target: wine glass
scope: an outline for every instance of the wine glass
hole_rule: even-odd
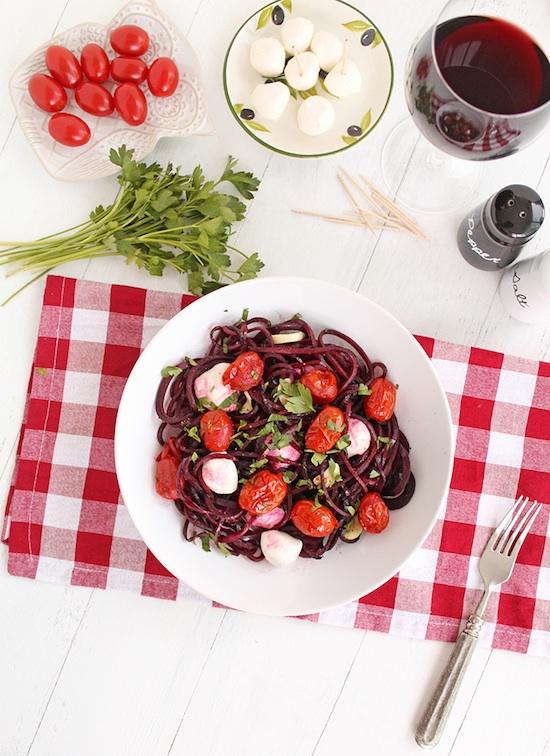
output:
[[[550,119],[550,0],[448,0],[432,28],[421,36],[411,49],[406,67],[405,94],[408,107],[416,125],[425,139],[412,129],[408,118],[394,129],[385,143],[382,155],[383,176],[390,191],[411,208],[426,211],[444,211],[463,203],[477,188],[481,171],[477,162],[501,158],[516,152],[538,136]],[[408,166],[404,177],[402,165]]]

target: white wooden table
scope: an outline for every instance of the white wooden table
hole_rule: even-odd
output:
[[[0,756],[161,756],[183,754],[234,756],[326,756],[343,753],[394,755],[419,753],[413,738],[414,724],[451,648],[444,643],[400,639],[376,633],[317,626],[291,619],[271,619],[112,592],[55,586],[6,576],[4,548],[0,568]],[[396,87],[388,112],[375,132],[357,149],[323,161],[291,161],[267,152],[241,132],[226,108],[221,83],[222,57],[233,30],[258,5],[258,0],[160,0],[162,6],[189,38],[201,58],[216,136],[161,142],[154,153],[157,160],[172,160],[188,169],[200,161],[208,171],[217,170],[229,152],[262,178],[262,187],[237,238],[242,249],[260,250],[268,274],[296,274],[334,281],[364,293],[387,308],[414,332],[534,358],[550,358],[550,329],[516,324],[504,315],[496,291],[498,277],[466,267],[455,248],[454,233],[464,207],[449,215],[417,217],[430,236],[427,242],[389,233],[375,239],[360,230],[291,215],[288,209],[305,205],[318,208],[347,207],[334,177],[338,165],[363,172],[379,183],[379,151],[390,128],[406,114],[401,84],[404,60],[413,36],[428,23],[442,1],[356,0],[380,24],[393,50],[397,73]],[[11,71],[22,58],[58,30],[86,20],[106,22],[120,4],[105,0],[52,0],[3,0],[0,30],[0,237],[33,238],[79,222],[95,204],[108,200],[115,190],[112,178],[84,184],[58,184],[45,173],[16,123],[6,87]],[[479,649],[437,754],[539,756],[550,754],[550,660]],[[0,466],[2,499],[8,487],[39,315],[41,288],[37,284],[0,311],[2,358],[0,362]],[[508,182],[520,181],[537,187],[550,203],[548,135],[518,155],[486,166],[479,201]],[[62,273],[98,280],[177,290],[182,284],[173,276],[155,280],[117,260],[67,265]],[[550,246],[550,222],[538,242],[541,249]],[[2,299],[13,288],[13,280],[0,281]]]

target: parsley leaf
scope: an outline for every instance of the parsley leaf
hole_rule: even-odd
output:
[[[191,366],[195,366],[198,364],[196,360],[190,357],[186,356],[185,359],[187,363]]]
[[[185,429],[185,431],[189,437],[193,438],[199,442],[201,442],[201,439],[198,426],[192,426],[190,427]]]
[[[290,413],[295,414],[308,414],[314,412],[313,399],[310,391],[299,381],[292,382],[287,379],[280,379],[278,385],[273,394]]]
[[[235,322],[235,325],[239,325],[243,323],[249,319],[249,310],[248,308],[244,308],[241,315],[240,319]]]
[[[349,435],[345,434],[347,435],[342,436],[336,443],[335,445],[335,449],[339,451],[343,450],[349,446],[350,446],[351,442]]]
[[[219,550],[223,555],[227,557],[228,556],[233,555],[233,553],[225,544],[221,542],[217,542],[217,546]]]
[[[314,452],[311,457],[311,461],[313,465],[317,467],[323,463],[327,457],[327,455],[322,453]]]
[[[199,458],[199,456],[196,451],[194,451],[191,456],[191,460],[193,463],[197,461]]]
[[[311,489],[315,487],[312,481],[308,479],[299,479],[296,484],[297,487],[303,487]]]
[[[182,368],[175,366],[165,366],[161,371],[161,376],[164,378],[169,377],[173,377],[177,376],[182,373]]]
[[[376,470],[371,470],[369,474],[369,479],[375,479],[379,477],[380,477],[380,473]]]
[[[201,542],[202,550],[206,552],[210,552],[211,550],[210,542],[213,537],[210,533],[203,533],[199,535],[199,537]]]
[[[380,446],[384,445],[388,445],[392,444],[392,440],[388,437],[379,437],[381,436],[377,437],[377,447],[380,448]]]
[[[264,457],[254,462],[249,466],[249,470],[250,474],[252,474],[263,467],[268,464],[268,459]]]
[[[244,391],[245,400],[241,406],[239,410],[241,414],[249,414],[253,409],[252,399],[248,391]]]
[[[212,409],[216,409],[216,405],[205,397],[201,397],[197,399],[197,405],[200,411],[204,411]]]
[[[220,409],[225,409],[236,403],[237,399],[238,401],[239,396],[238,392],[234,392],[222,402],[219,406]]]
[[[291,316],[290,320],[302,320],[303,318],[302,314],[300,312],[296,312],[295,314]]]
[[[291,471],[288,470],[283,473],[283,479],[285,483],[289,484],[293,481],[295,474]]]
[[[366,384],[362,383],[360,383],[357,393],[357,395],[362,396],[369,396],[372,394],[372,390],[370,390]]]

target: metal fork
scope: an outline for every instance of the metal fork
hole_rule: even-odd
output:
[[[416,731],[416,743],[423,748],[433,748],[440,740],[464,675],[477,641],[483,622],[482,616],[486,608],[491,590],[509,579],[521,547],[542,505],[536,501],[529,506],[529,498],[520,496],[497,527],[487,543],[479,562],[479,570],[484,583],[484,591],[475,611],[469,618],[466,625],[457,640],[452,653]]]

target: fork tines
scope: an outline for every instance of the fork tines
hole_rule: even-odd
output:
[[[529,505],[529,498],[521,495],[496,528],[490,540],[490,548],[501,555],[515,559],[527,535],[534,520],[539,512],[542,505],[535,501]]]

